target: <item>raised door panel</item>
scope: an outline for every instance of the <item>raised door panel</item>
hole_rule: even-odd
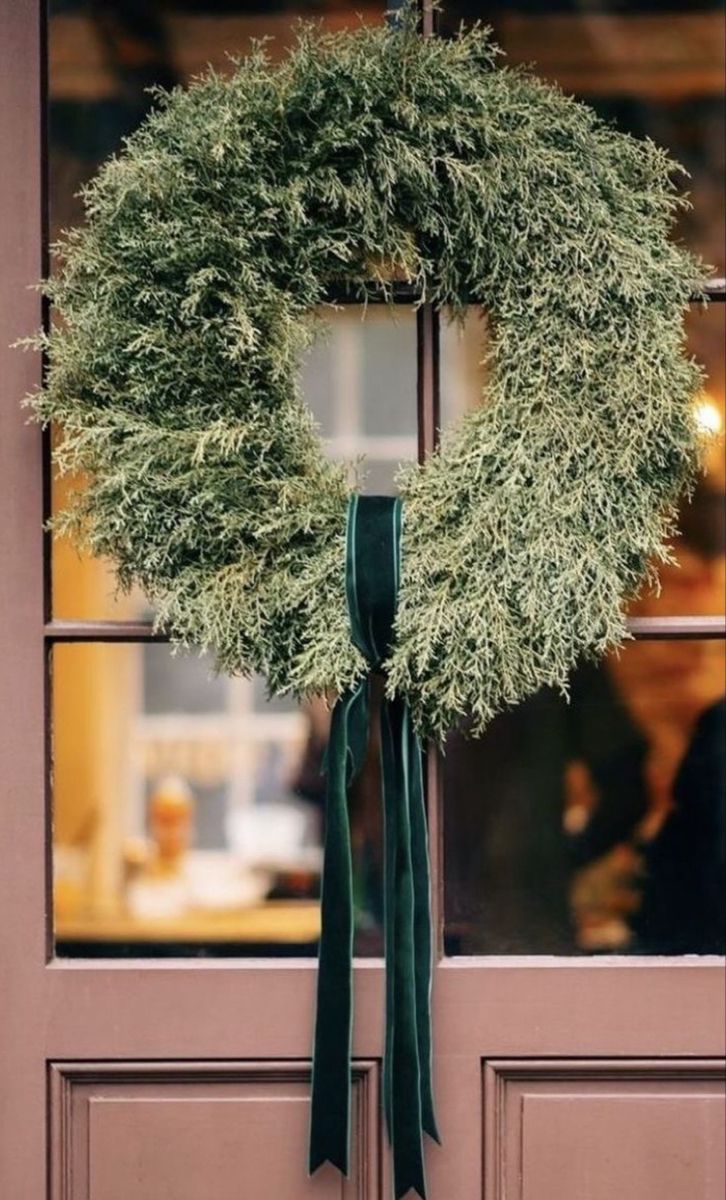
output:
[[[380,1195],[379,1180],[377,1066],[371,1063],[356,1064],[353,1106],[353,1162],[348,1181],[327,1165],[309,1180],[305,1172],[309,1100],[309,1064],[80,1063],[51,1066],[52,1200],[211,1200],[371,1200]]]
[[[724,1068],[720,1062],[522,1062],[490,1063],[485,1066],[485,1200],[651,1200],[723,1200],[726,1189],[724,1170]]]

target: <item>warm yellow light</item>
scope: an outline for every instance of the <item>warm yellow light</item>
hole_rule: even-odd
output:
[[[723,425],[723,419],[721,413],[715,403],[711,399],[702,398],[697,403],[695,409],[695,416],[697,424],[702,433],[713,435],[720,433]]]

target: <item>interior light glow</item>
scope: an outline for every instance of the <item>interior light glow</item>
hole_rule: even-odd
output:
[[[707,398],[702,398],[697,401],[695,408],[695,415],[697,424],[701,432],[705,434],[715,435],[721,432],[723,425],[723,420],[722,415],[719,409],[713,401]]]

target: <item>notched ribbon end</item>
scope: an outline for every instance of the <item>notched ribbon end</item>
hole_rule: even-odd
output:
[[[308,1164],[308,1173],[311,1178],[322,1166],[328,1163],[341,1173],[345,1178],[349,1178],[349,1166],[347,1156],[344,1158],[333,1155],[333,1157],[325,1153],[319,1153],[314,1156],[311,1154]]]
[[[436,1123],[435,1119],[424,1122],[422,1126],[424,1132],[438,1145],[442,1145],[442,1139]]]
[[[427,1200],[427,1196],[425,1179],[420,1179],[422,1180],[395,1187],[395,1200],[405,1200],[413,1195],[417,1196],[422,1200]]]

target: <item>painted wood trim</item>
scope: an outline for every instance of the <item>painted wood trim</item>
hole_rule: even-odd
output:
[[[547,1080],[579,1080],[583,1078],[600,1080],[677,1081],[684,1078],[691,1080],[726,1080],[726,1063],[720,1058],[681,1059],[625,1058],[561,1058],[557,1059],[540,1059],[484,1060],[482,1064],[484,1078],[500,1085],[508,1080],[529,1080],[539,1078]]]
[[[726,975],[721,958],[672,960],[584,960],[445,960],[434,973],[435,1057],[471,1055],[488,1058],[547,1057],[720,1057],[726,1050]],[[127,1058],[178,1058],[179,1046],[193,1059],[308,1058],[316,978],[316,960],[181,960],[56,961],[45,973],[45,1018],[41,1050],[47,1059]],[[359,962],[355,969],[354,1058],[379,1058],[383,1044],[384,972],[381,962]]]
[[[482,1161],[483,1195],[493,1200],[506,1194],[507,1181],[506,1156],[506,1127],[508,1123],[507,1093],[510,1083],[586,1082],[594,1087],[599,1083],[608,1082],[627,1084],[635,1082],[651,1083],[656,1087],[665,1083],[692,1083],[722,1084],[726,1079],[726,1065],[722,1059],[661,1058],[563,1058],[554,1060],[537,1059],[483,1060],[481,1065],[482,1119]]]
[[[21,398],[41,382],[41,356],[11,348],[11,343],[38,330],[42,320],[41,298],[34,288],[44,271],[44,6],[36,0],[15,0],[0,6],[0,224],[0,482],[2,517],[0,525],[0,851],[3,860],[0,875],[0,1010],[0,1195],[17,1200],[45,1196],[45,1080],[42,1060],[33,1053],[43,1040],[43,985],[47,945],[46,923],[48,870],[45,797],[42,515],[43,511],[41,434],[20,408]]]
[[[43,633],[48,644],[96,642],[143,643],[156,642],[163,643],[169,641],[169,634],[155,630],[152,621],[80,620],[56,620],[45,623]],[[627,622],[628,632],[637,640],[690,639],[721,639],[726,637],[726,615],[686,616],[674,616],[629,618]]]
[[[48,1063],[48,1101],[51,1154],[49,1168],[50,1200],[70,1200],[73,1195],[74,1123],[72,1107],[74,1091],[78,1086],[109,1085],[132,1086],[136,1084],[208,1084],[232,1082],[259,1083],[309,1083],[311,1071],[310,1061],[278,1060],[272,1058],[242,1061],[178,1060],[155,1061],[133,1060],[121,1062],[106,1059]],[[351,1067],[355,1099],[352,1139],[355,1150],[355,1172],[343,1187],[343,1194],[351,1200],[378,1200],[382,1194],[382,1162],[380,1104],[380,1059],[355,1061]]]

